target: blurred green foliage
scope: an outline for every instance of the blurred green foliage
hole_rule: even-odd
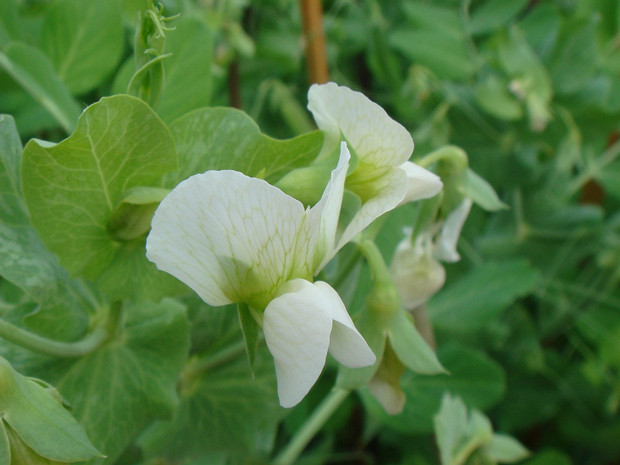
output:
[[[407,0],[397,2],[334,0],[324,2],[324,24],[332,80],[364,92],[413,133],[415,144],[414,160],[445,144],[456,144],[467,152],[471,167],[491,183],[509,209],[492,213],[473,209],[460,243],[461,263],[448,266],[447,286],[427,304],[437,339],[439,357],[452,374],[427,377],[406,373],[402,383],[409,400],[403,413],[389,418],[365,390],[345,404],[299,463],[374,463],[416,465],[439,463],[432,442],[432,419],[445,392],[462,397],[469,408],[484,409],[496,430],[516,436],[534,455],[526,465],[567,464],[609,465],[620,462],[620,217],[617,212],[620,201],[620,3],[615,0]],[[135,382],[126,353],[152,360],[160,356],[155,343],[147,353],[132,347],[132,337],[143,338],[152,330],[186,341],[189,320],[192,353],[219,353],[208,341],[228,342],[238,336],[236,322],[188,297],[187,316],[172,302],[158,306],[151,328],[129,327],[127,344],[104,351],[94,368],[65,362],[55,376],[60,392],[68,397],[91,432],[108,431],[103,441],[122,464],[226,463],[226,459],[260,463],[285,442],[333,384],[335,371],[330,368],[314,391],[277,426],[283,414],[273,406],[273,375],[256,374],[256,383],[248,389],[237,366],[215,369],[216,377],[180,385],[181,411],[174,417],[172,388],[181,355],[169,353],[163,379],[152,373],[160,391],[152,406],[137,400],[147,381]],[[183,115],[201,107],[230,105],[231,88],[239,94],[242,107],[268,135],[291,138],[314,128],[305,107],[308,86],[298,3],[285,0],[167,0],[163,2],[165,16],[182,15],[168,24],[165,47],[157,52],[165,75],[154,110],[171,127],[183,127]],[[13,114],[21,137],[58,141],[73,131],[81,109],[103,96],[126,92],[132,76],[144,64],[133,55],[138,14],[147,7],[147,0],[0,0],[0,113]],[[6,318],[48,335],[71,338],[55,325],[65,314],[75,314],[73,336],[84,326],[85,313],[97,313],[79,282],[71,282],[37,241],[32,265],[60,275],[59,281],[23,284],[33,295],[27,297],[7,280],[0,283],[0,303],[17,304]],[[116,405],[109,415],[94,415],[77,387],[76,373],[91,370],[91,392],[105,400],[107,363],[118,368],[111,388],[128,391],[128,404]],[[387,260],[416,212],[413,206],[402,207],[386,218],[377,241]],[[2,342],[0,351],[27,374],[47,373],[50,362]],[[356,267],[340,289],[355,309],[363,298],[369,272],[364,265]],[[33,308],[42,292],[71,296],[71,308]],[[117,415],[134,408],[141,412],[118,433],[109,432]],[[211,447],[233,433],[240,435],[232,455]],[[203,444],[181,445],[197,431],[214,437]],[[209,412],[224,401],[234,417]],[[250,396],[262,399],[260,408],[244,405]],[[5,166],[0,174],[10,178],[18,168]],[[167,433],[175,421],[183,427],[173,436]],[[167,416],[140,436],[145,425]],[[4,150],[21,151],[18,140]],[[25,248],[23,236],[10,238]],[[4,125],[1,134],[15,138]],[[24,234],[34,233],[24,221]],[[159,459],[172,456],[184,463]]]

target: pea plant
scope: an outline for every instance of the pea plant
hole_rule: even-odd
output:
[[[0,465],[80,463],[131,465],[157,465],[374,463],[463,465],[513,463],[565,465],[573,463],[610,464],[617,457],[618,356],[612,333],[620,328],[617,300],[618,219],[612,214],[618,195],[617,89],[617,5],[612,1],[485,1],[325,2],[306,1],[182,0],[0,0]]]

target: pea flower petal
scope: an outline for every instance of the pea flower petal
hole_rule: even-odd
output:
[[[447,215],[439,235],[436,246],[435,255],[437,259],[447,262],[456,262],[460,260],[460,256],[457,251],[457,245],[462,229],[470,211],[473,202],[471,198],[465,198],[458,206]]]
[[[350,155],[344,143],[340,160],[320,201],[312,209],[305,209],[301,203],[265,181],[247,176],[237,171],[210,171],[192,176],[179,184],[161,203],[153,217],[151,231],[147,240],[147,258],[156,264],[158,268],[175,276],[194,290],[208,304],[216,306],[242,301],[262,310],[284,282],[297,278],[310,279],[321,262],[332,257],[335,230],[344,187],[344,179]]]
[[[263,327],[267,345],[274,358],[280,402],[283,407],[291,407],[297,404],[308,392],[318,378],[323,368],[328,351],[341,363],[352,368],[372,365],[375,361],[375,355],[355,327],[342,301],[336,291],[324,282],[311,283],[301,278],[287,282],[281,289],[281,295],[272,300],[265,310]]]
[[[400,166],[405,172],[407,177],[408,185],[407,193],[401,204],[433,197],[441,191],[443,184],[439,176],[419,166],[412,162],[407,161]]]
[[[337,243],[336,249],[340,248],[360,232],[379,216],[404,202],[432,197],[442,189],[442,183],[439,177],[408,161],[414,148],[414,144],[410,134],[404,127],[389,117],[385,110],[362,94],[334,83],[319,85],[315,84],[310,87],[308,95],[308,109],[312,112],[318,127],[333,137],[342,137],[348,144],[358,160],[357,166],[347,178],[346,187],[357,194],[362,201],[362,207],[346,228]]]

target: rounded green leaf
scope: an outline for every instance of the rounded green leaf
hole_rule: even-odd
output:
[[[60,262],[73,274],[93,278],[100,274],[113,259],[121,245],[110,233],[109,226],[112,213],[129,189],[140,186],[160,187],[162,175],[176,168],[176,154],[173,140],[166,126],[143,101],[129,96],[116,96],[103,99],[87,108],[80,118],[75,131],[69,138],[51,147],[43,147],[33,140],[28,143],[23,154],[22,174],[24,191],[32,222],[46,246],[59,256]]]
[[[317,131],[286,140],[278,140],[261,133],[259,128],[251,118],[241,111],[230,108],[203,108],[186,114],[173,122],[170,127],[180,155],[180,171],[168,179],[171,187],[189,176],[209,170],[233,169],[249,176],[260,176],[273,184],[292,169],[308,165],[318,155],[323,143],[323,134]]]

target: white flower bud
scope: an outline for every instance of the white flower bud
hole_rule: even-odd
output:
[[[423,304],[441,289],[445,281],[445,270],[439,261],[433,258],[431,238],[423,235],[417,239],[414,245],[408,237],[401,241],[396,250],[390,269],[391,276],[401,295],[405,309],[411,310]]]

